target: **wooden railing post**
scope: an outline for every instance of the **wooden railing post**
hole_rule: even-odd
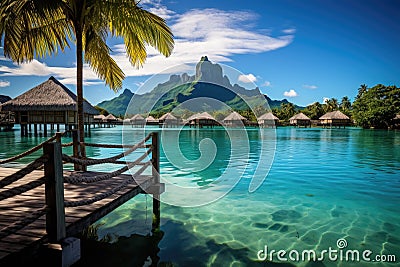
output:
[[[160,156],[159,137],[158,132],[153,132],[152,135],[152,162],[153,166],[152,170],[152,174],[154,181],[155,186],[160,184],[160,177],[159,173],[160,163]],[[152,227],[153,231],[159,229],[160,225],[160,193],[158,192],[154,194],[153,195],[153,216]]]
[[[79,131],[76,129],[74,129],[70,131],[72,131],[73,147],[73,157],[77,158],[81,158],[80,150],[79,137]],[[79,171],[83,170],[83,166],[82,166],[78,164],[74,163],[74,169],[75,171]]]
[[[46,222],[46,229],[48,237],[50,243],[56,243],[61,241],[66,235],[64,199],[63,171],[61,145],[60,142],[52,142],[50,143],[46,143],[43,148],[44,154],[48,156],[48,161],[44,163],[45,186],[45,198],[47,207]]]
[[[57,142],[61,143],[61,139],[63,134],[60,132],[56,132],[56,142]]]

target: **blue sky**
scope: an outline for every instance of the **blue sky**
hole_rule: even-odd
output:
[[[141,6],[165,18],[174,33],[176,43],[173,54],[167,59],[149,47],[147,63],[139,70],[131,67],[125,55],[122,40],[110,40],[109,44],[113,51],[113,56],[124,71],[127,77],[124,81],[124,88],[129,88],[134,92],[154,75],[168,69],[165,73],[173,72],[177,65],[183,67],[189,74],[193,74],[193,66],[203,55],[207,55],[211,61],[227,65],[238,70],[243,76],[235,75],[229,77],[232,83],[238,83],[249,88],[256,86],[273,99],[287,99],[296,104],[305,106],[316,101],[322,102],[324,98],[341,98],[346,95],[353,101],[360,84],[366,84],[371,87],[379,83],[400,86],[400,24],[398,17],[400,10],[400,0],[271,0],[259,1],[219,0],[187,1],[183,0],[161,1],[141,0]],[[74,47],[62,54],[43,59],[38,59],[26,64],[16,65],[4,57],[3,50],[0,44],[0,93],[14,97],[44,81],[53,75],[75,92],[75,62]],[[84,71],[85,82],[84,95],[93,105],[116,96],[121,92],[116,93],[105,86],[87,66]],[[154,83],[163,81],[168,77],[161,76],[151,79]]]

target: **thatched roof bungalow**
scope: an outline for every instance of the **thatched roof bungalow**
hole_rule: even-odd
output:
[[[144,126],[145,122],[146,122],[144,117],[139,114],[136,114],[130,118],[130,121],[132,125],[140,126]]]
[[[279,119],[279,118],[275,116],[272,112],[268,112],[257,118],[257,119],[259,126],[264,127],[274,127],[278,125]]]
[[[105,116],[102,114],[98,115],[96,115],[92,118],[97,122],[100,122],[105,121],[106,116]]]
[[[177,126],[179,123],[179,119],[175,117],[175,116],[170,113],[167,113],[165,114],[159,118],[159,124],[167,127],[172,126]]]
[[[290,125],[301,127],[301,126],[308,127],[306,126],[311,126],[311,119],[308,117],[303,113],[299,113],[293,116],[289,119]]]
[[[191,128],[192,126],[201,128],[205,126],[212,127],[218,124],[217,120],[211,115],[210,114],[206,112],[201,112],[203,113],[197,113],[189,117],[185,122],[185,124],[189,125]]]
[[[233,112],[223,119],[223,121],[224,125],[229,126],[242,126],[247,124],[247,119],[235,111]]]
[[[112,114],[110,114],[108,115],[104,118],[105,121],[110,122],[115,122],[119,120]]]
[[[346,115],[341,112],[342,111],[337,110],[337,111],[328,112],[319,118],[321,125],[323,125],[325,127],[333,127],[331,126],[337,127],[341,127],[341,126],[345,127],[345,126],[350,124],[350,118]]]
[[[159,124],[159,120],[154,118],[153,116],[148,116],[145,120],[146,124],[149,125],[157,125]]]
[[[5,111],[10,111],[15,112],[16,123],[21,124],[21,133],[25,134],[25,125],[49,124],[51,125],[58,124],[65,124],[67,128],[72,128],[72,125],[77,125],[77,96],[61,83],[52,76],[48,80],[7,102],[2,104],[2,109]],[[88,102],[85,99],[83,105],[85,124],[93,122],[93,115],[96,115],[100,113]],[[46,125],[45,127],[45,134],[46,132]]]

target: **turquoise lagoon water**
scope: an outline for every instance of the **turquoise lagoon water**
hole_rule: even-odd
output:
[[[108,234],[119,236],[110,244],[89,242],[84,245],[82,259],[76,266],[140,266],[146,265],[161,266],[398,266],[400,261],[400,132],[356,129],[344,129],[296,128],[286,127],[277,129],[274,135],[269,135],[273,129],[262,129],[268,136],[276,136],[276,149],[270,171],[261,186],[254,193],[249,193],[248,188],[253,173],[259,162],[260,136],[257,129],[248,129],[249,151],[244,151],[250,155],[248,162],[238,154],[229,165],[231,142],[223,129],[183,129],[179,135],[180,150],[190,161],[200,157],[199,142],[205,138],[212,138],[218,151],[213,162],[207,169],[196,172],[185,171],[172,165],[162,152],[161,157],[161,176],[171,183],[198,186],[205,188],[215,187],[218,192],[218,184],[214,183],[228,165],[233,168],[232,176],[244,170],[242,178],[228,194],[216,201],[199,207],[187,208],[161,203],[161,232],[155,235],[148,235],[151,227],[151,197],[144,195],[137,196],[99,221],[100,225],[98,233],[100,238]],[[301,256],[302,250],[315,250],[318,257],[322,251],[330,248],[345,252],[349,250],[372,251],[371,259],[380,254],[396,256],[396,263],[369,262],[361,261],[329,260],[327,254],[322,262],[288,260],[284,262],[278,260],[275,253],[273,262],[257,260],[257,252],[266,247],[270,250],[298,250]],[[12,156],[44,140],[44,138],[20,138],[18,129],[13,132],[0,132],[1,147],[0,158]],[[88,142],[109,143],[122,143],[122,126],[113,128],[94,129]],[[100,157],[120,153],[118,149],[97,149],[88,149],[89,156]],[[168,191],[161,197],[170,201],[174,198],[191,200],[199,197],[185,193],[168,196]],[[143,130],[124,127],[135,142],[143,136]],[[337,243],[338,239],[346,239],[347,247],[340,250]],[[104,165],[101,169],[108,170],[110,166]],[[69,138],[63,138],[63,142],[69,142]]]

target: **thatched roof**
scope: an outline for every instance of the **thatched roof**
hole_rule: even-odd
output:
[[[159,121],[152,116],[149,116],[145,119],[147,123],[148,122],[156,122]]]
[[[206,112],[202,112],[204,113],[198,113],[193,115],[186,120],[193,120],[197,119],[206,120],[215,120],[215,118],[208,113]]]
[[[97,120],[105,120],[106,116],[105,116],[102,114],[98,115],[95,115],[93,118]]]
[[[295,115],[288,120],[310,120],[310,118],[306,116],[306,115],[302,113],[299,113]]]
[[[234,111],[225,118],[224,119],[223,121],[243,121],[247,120],[247,119],[238,113]]]
[[[144,117],[143,118],[140,114],[136,114],[129,119],[131,120],[139,120],[144,121],[145,120]]]
[[[338,111],[329,112],[319,118],[321,120],[334,119],[347,120],[351,119],[340,111],[336,110]]]
[[[177,118],[170,113],[167,113],[165,114],[158,119],[160,120],[177,120]]]
[[[117,118],[112,114],[107,115],[104,119],[107,120],[117,120]]]
[[[3,110],[10,111],[77,111],[77,96],[55,78],[52,75],[48,80],[11,100],[2,105]],[[83,108],[85,114],[100,114],[90,103],[84,100]]]
[[[279,118],[275,116],[272,112],[267,112],[269,113],[266,113],[262,115],[258,118],[257,119],[258,121],[267,120],[279,120]]]

